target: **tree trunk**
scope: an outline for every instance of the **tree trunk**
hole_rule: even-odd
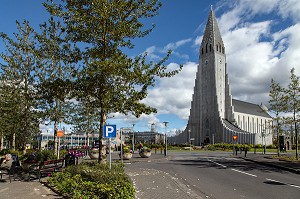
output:
[[[104,145],[102,145],[103,135],[103,128],[106,122],[106,116],[104,112],[102,110],[101,112],[100,122],[99,139],[99,153],[98,162],[101,163],[106,163],[106,146]]]
[[[295,120],[295,129],[296,143],[296,159],[298,160],[299,157],[298,152],[298,137],[297,124]]]
[[[58,156],[57,155],[57,151],[58,153],[57,148],[58,146],[57,141],[57,137],[56,139],[57,135],[58,127],[58,123],[56,120],[54,123],[54,141],[53,139],[54,143],[53,142],[54,146],[54,150],[53,148],[54,151],[54,155]]]
[[[3,148],[3,134],[1,132],[0,141],[0,152]]]
[[[15,151],[16,150],[15,145],[16,136],[15,138],[16,135],[15,132],[13,133],[12,142],[12,149]]]

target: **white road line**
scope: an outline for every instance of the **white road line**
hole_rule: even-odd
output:
[[[256,175],[241,171],[234,169],[230,169],[233,171],[234,171],[244,174],[254,177],[258,177]],[[209,159],[207,160],[215,164],[224,168],[227,168],[227,166],[221,164],[216,162]]]
[[[9,189],[10,188],[3,188],[5,189],[1,189],[0,192],[0,193],[5,191]]]
[[[281,182],[279,181],[267,178],[266,179],[266,180],[279,183],[293,187],[298,188],[300,189],[300,186],[295,185]]]
[[[234,169],[230,169],[233,171],[234,171],[244,174],[254,177],[258,177],[256,175],[245,172]]]
[[[217,166],[222,166],[224,168],[228,167],[226,166],[216,162],[209,159],[207,160],[213,163],[219,165]]]

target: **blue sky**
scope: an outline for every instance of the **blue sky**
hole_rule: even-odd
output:
[[[263,103],[268,105],[268,95],[271,78],[284,85],[288,84],[290,68],[294,67],[298,76],[300,71],[300,0],[162,0],[163,5],[158,16],[145,21],[146,26],[155,22],[157,28],[147,37],[133,41],[136,45],[135,49],[127,52],[131,57],[147,51],[151,60],[158,60],[163,57],[168,49],[173,50],[173,54],[167,64],[172,69],[183,63],[183,71],[174,78],[159,80],[156,87],[150,89],[148,97],[143,101],[159,110],[157,114],[143,115],[138,119],[131,116],[126,116],[115,113],[113,118],[107,120],[109,124],[117,124],[117,128],[134,126],[135,131],[149,131],[151,124],[155,124],[157,131],[164,133],[163,122],[168,121],[168,134],[172,134],[177,130],[183,130],[187,124],[199,56],[199,48],[208,15],[212,5],[215,12],[226,49],[228,72],[233,98],[259,104]],[[41,4],[44,1],[32,0],[1,0],[0,15],[0,31],[10,35],[17,30],[15,20],[28,20],[34,28],[38,28],[38,24],[42,23],[47,20],[48,15]],[[0,52],[4,51],[4,44],[0,42]],[[45,131],[46,127],[41,124],[41,128]]]

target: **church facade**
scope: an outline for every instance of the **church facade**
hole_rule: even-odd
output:
[[[267,145],[272,144],[272,117],[268,114],[265,106],[250,103],[232,99],[228,75],[225,48],[220,32],[214,12],[211,9],[208,19],[200,48],[199,63],[195,81],[194,92],[192,99],[189,120],[186,128],[184,132],[168,140],[174,143],[187,143],[192,142],[193,145],[199,145],[217,143],[233,143],[233,136],[236,135],[237,137],[236,143],[260,144]]]

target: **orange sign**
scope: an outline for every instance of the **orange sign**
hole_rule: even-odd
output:
[[[237,140],[238,136],[236,135],[234,135],[232,136],[233,140]]]
[[[64,136],[64,132],[62,130],[58,130],[57,133],[58,138],[59,137],[63,137]]]

